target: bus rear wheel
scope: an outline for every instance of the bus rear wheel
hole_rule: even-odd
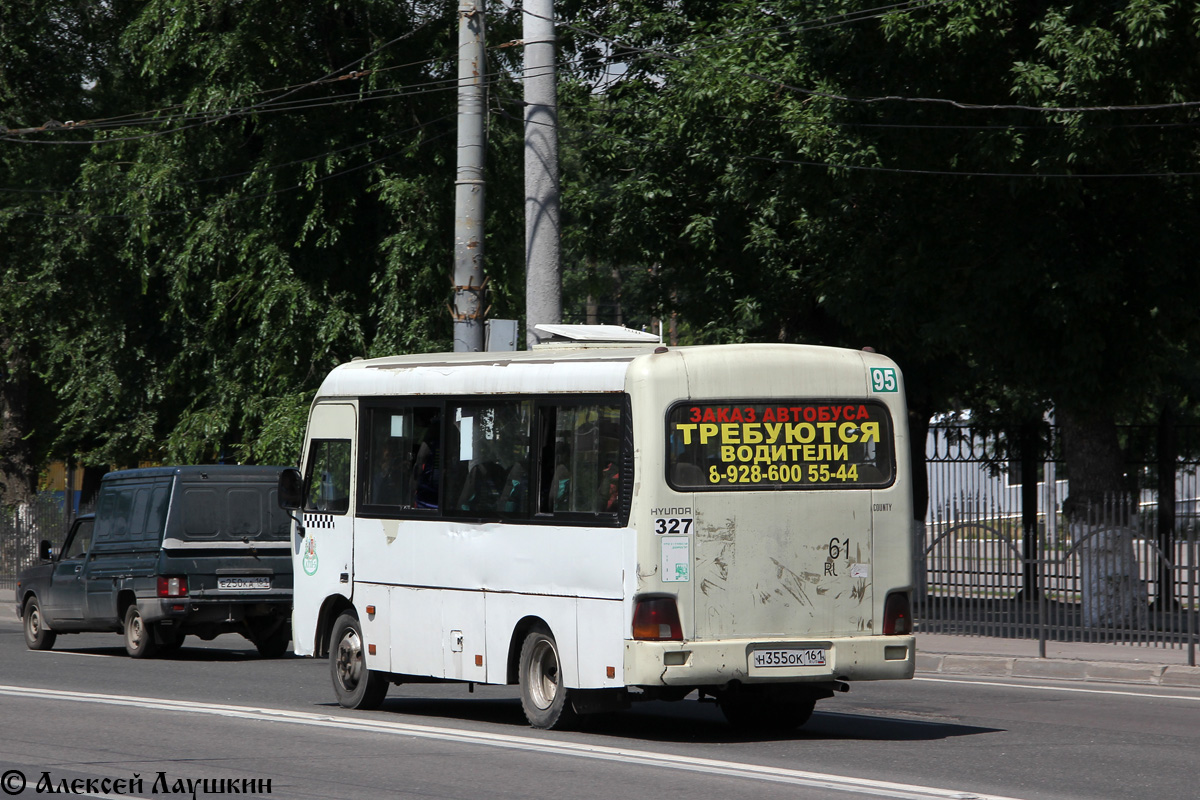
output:
[[[755,687],[737,686],[722,693],[718,698],[718,704],[727,721],[737,730],[752,733],[784,733],[794,730],[807,722],[813,713],[818,696],[817,692],[769,687]]]
[[[378,709],[386,695],[389,686],[386,679],[380,672],[369,670],[366,666],[361,626],[357,617],[349,612],[340,616],[334,625],[330,659],[331,676],[338,702],[342,707],[356,709]]]
[[[532,630],[527,634],[521,649],[518,671],[522,705],[527,720],[533,727],[541,729],[561,729],[575,722],[576,715],[570,700],[570,692],[563,682],[561,662],[554,637],[548,630],[540,627]]]

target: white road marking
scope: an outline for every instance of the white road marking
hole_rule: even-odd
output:
[[[973,685],[978,686],[1025,689],[1042,691],[1120,696],[1155,699],[1162,699],[1200,702],[1200,695],[1173,695],[1127,690],[1119,690],[1048,685],[1016,682],[1007,682],[995,680],[987,681],[969,678],[950,678],[914,677],[914,681]]]
[[[360,732],[402,736],[626,763],[632,765],[664,768],[910,800],[1016,800],[1002,796],[783,768],[571,742],[388,721],[374,717],[342,717],[316,713],[149,698],[0,685],[0,696],[98,704],[181,713],[201,714],[239,719],[341,729]]]

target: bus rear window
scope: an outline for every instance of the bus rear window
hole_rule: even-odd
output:
[[[679,403],[670,409],[667,419],[667,480],[673,488],[688,491],[698,489],[802,489],[881,488],[892,484],[896,470],[891,418],[885,406],[877,401],[849,400],[814,401],[776,400],[768,402],[729,402]]]

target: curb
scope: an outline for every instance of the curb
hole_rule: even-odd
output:
[[[1200,688],[1200,667],[1172,665],[1085,661],[1069,659],[1050,659],[978,655],[938,654],[917,653],[916,673],[924,675],[963,676],[1038,679],[1064,681],[1119,683],[1171,687]]]

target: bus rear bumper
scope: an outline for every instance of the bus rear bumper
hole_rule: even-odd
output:
[[[911,636],[888,636],[876,635],[807,640],[785,639],[729,639],[716,642],[675,642],[625,641],[625,685],[632,686],[721,686],[733,681],[752,684],[904,679],[912,678],[915,670],[915,638]],[[802,655],[809,665],[756,666],[754,655],[759,652],[776,654],[773,660],[788,661],[790,654]],[[815,651],[822,651],[824,664],[819,663],[821,659]]]

